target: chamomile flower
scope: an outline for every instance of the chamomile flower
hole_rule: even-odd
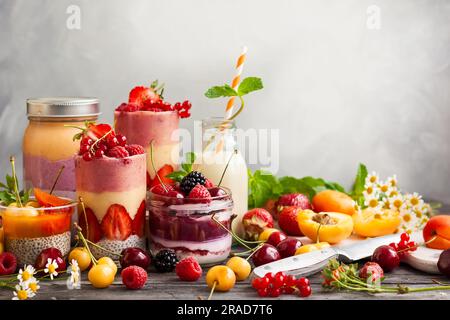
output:
[[[365,202],[364,203],[366,206],[375,210],[379,210],[381,209],[383,205],[382,201],[380,201],[378,197],[372,196],[365,198]]]
[[[382,201],[382,209],[391,209],[391,205],[388,198],[384,198]]]
[[[393,187],[391,187],[391,189],[386,194],[388,198],[393,198],[400,195],[400,193],[397,188]]]
[[[401,211],[404,209],[405,209],[405,203],[401,194],[398,195],[391,198],[388,198],[390,203],[390,208],[396,210],[400,212]]]
[[[24,268],[25,269],[20,269],[18,274],[17,276],[18,281],[19,279],[19,283],[27,283],[31,280],[34,279],[35,269],[33,266],[29,265],[25,265]]]
[[[378,186],[380,192],[385,194],[389,194],[392,189],[392,186],[387,182],[380,182]]]
[[[66,285],[69,290],[76,289],[81,289],[80,274],[80,269],[76,260],[72,259],[71,263],[67,271],[70,275],[67,279]]]
[[[364,187],[364,189],[363,194],[364,198],[368,198],[372,196],[377,196],[379,192],[377,185],[373,184],[366,184]]]
[[[392,188],[396,188],[398,187],[398,183],[397,176],[395,175],[392,176],[387,178],[387,184],[389,184]]]
[[[34,293],[35,293],[40,289],[39,280],[37,280],[37,279],[33,277],[33,279],[32,277],[28,283],[28,286],[30,290]]]
[[[44,272],[49,274],[51,280],[58,275],[58,272],[56,271],[58,267],[56,260],[52,260],[51,258],[48,258],[47,263],[45,267]]]
[[[405,197],[407,205],[411,207],[412,208],[419,208],[423,206],[424,205],[424,201],[422,200],[422,196],[420,195],[416,192],[412,193],[414,194],[407,194]]]
[[[35,296],[35,295],[31,289],[26,285],[22,284],[23,285],[16,285],[15,290],[13,293],[14,296],[13,296],[12,300],[26,300]]]
[[[376,184],[375,185],[379,183],[379,175],[375,172],[373,171],[372,173],[368,174],[365,181],[365,185],[374,184]]]

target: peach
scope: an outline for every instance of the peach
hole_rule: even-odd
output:
[[[346,194],[335,190],[325,190],[318,193],[313,197],[312,202],[313,207],[315,212],[335,212],[347,214],[352,216],[356,211],[354,202],[352,198]]]
[[[450,215],[438,215],[433,217],[428,221],[423,230],[423,237],[426,243],[427,242],[433,239],[434,236],[436,239],[428,243],[427,243],[427,247],[435,249],[445,250],[450,249]]]

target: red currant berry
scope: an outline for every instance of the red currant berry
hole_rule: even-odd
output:
[[[118,134],[117,136],[116,134],[116,138],[117,140],[119,145],[121,146],[125,146],[127,142],[127,141],[126,137],[120,134]]]
[[[410,241],[408,244],[409,250],[412,251],[413,251],[417,250],[417,243],[414,241]]]
[[[266,288],[261,288],[263,289],[258,289],[257,292],[260,297],[267,297],[269,292],[268,293],[268,289]]]
[[[284,287],[282,290],[283,293],[287,294],[291,294],[295,292],[295,289],[292,287]]]
[[[80,147],[80,155],[85,153],[89,151],[90,147],[89,145],[85,144],[81,144]]]
[[[87,152],[82,155],[83,160],[87,161],[91,161],[93,158],[92,154],[89,152]]]
[[[108,148],[112,148],[118,145],[119,145],[118,139],[114,136],[108,136],[106,140],[106,143]]]
[[[296,281],[297,281],[296,277],[292,275],[287,275],[285,279],[285,285],[289,287],[294,286],[296,285]]]
[[[312,291],[310,286],[303,286],[299,288],[299,295],[302,297],[307,297],[311,295]]]
[[[275,276],[272,282],[272,283],[275,288],[281,288],[285,283],[285,274],[281,272],[278,272]]]
[[[182,107],[181,103],[178,102],[174,104],[173,107],[174,110],[180,110]]]
[[[267,288],[269,284],[269,279],[267,278],[254,278],[252,282],[252,287],[258,290],[261,289]]]
[[[264,277],[265,278],[267,278],[270,284],[272,282],[275,276],[274,274],[270,272],[271,273],[267,273]]]
[[[85,136],[87,137],[83,137],[81,140],[80,145],[84,145],[91,146],[93,144],[93,140],[89,137]]]
[[[296,285],[298,288],[305,287],[309,286],[310,284],[309,280],[307,278],[303,277],[298,279],[297,280]]]
[[[396,243],[391,243],[388,245],[394,249],[394,250],[398,251],[398,247]]]
[[[100,149],[97,149],[95,153],[95,158],[102,158],[104,155],[104,151]]]
[[[281,292],[282,291],[278,288],[272,288],[269,292],[270,297],[276,297],[280,296]]]
[[[100,142],[98,145],[98,149],[102,150],[102,151],[106,152],[108,149],[107,145],[104,143]]]
[[[405,243],[409,241],[410,239],[410,238],[409,234],[405,232],[406,233],[402,233],[400,237],[401,241],[401,242],[405,242]]]

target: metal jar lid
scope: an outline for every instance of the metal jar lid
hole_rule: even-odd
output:
[[[97,116],[100,114],[99,107],[99,101],[97,98],[85,97],[49,97],[45,98],[33,98],[27,99],[27,117],[48,117],[52,118],[65,117],[82,117]]]

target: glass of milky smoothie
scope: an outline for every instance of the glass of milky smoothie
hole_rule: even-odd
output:
[[[70,198],[75,197],[75,165],[74,158],[78,150],[78,143],[71,139],[78,131],[75,127],[83,126],[85,121],[96,121],[99,114],[99,103],[97,98],[57,97],[52,98],[33,98],[27,100],[27,114],[29,122],[23,137],[23,164],[25,188],[29,189],[35,187],[46,191],[50,190],[60,169],[64,167],[54,188],[56,194]]]
[[[222,118],[209,118],[202,121],[202,132],[203,150],[201,160],[197,166],[197,170],[210,179],[214,184],[218,184],[231,190],[233,197],[234,206],[233,213],[238,216],[233,221],[232,230],[242,237],[243,235],[242,216],[248,211],[248,183],[247,166],[244,158],[237,148],[236,129],[234,121],[225,120]]]

